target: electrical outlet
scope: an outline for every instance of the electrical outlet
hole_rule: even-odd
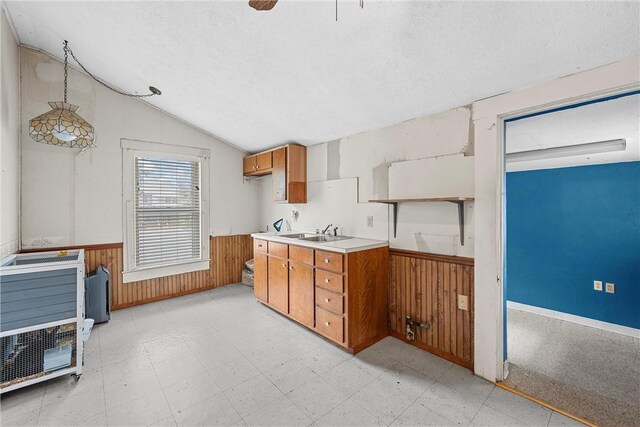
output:
[[[373,216],[367,216],[367,226],[368,228],[372,228],[373,226]]]
[[[601,281],[594,281],[594,290],[597,291],[602,291],[603,289],[603,282]]]
[[[464,295],[458,295],[458,309],[464,310],[467,311],[468,309],[468,296]]]
[[[615,284],[611,283],[606,283],[606,293],[615,293]]]

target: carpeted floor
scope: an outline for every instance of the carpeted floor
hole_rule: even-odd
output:
[[[509,375],[505,383],[525,393],[601,426],[640,426],[640,343],[639,339],[571,323],[509,308],[508,313],[508,358],[510,362]]]

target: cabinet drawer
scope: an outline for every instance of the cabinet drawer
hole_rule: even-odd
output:
[[[282,243],[268,242],[268,251],[269,255],[271,255],[283,258],[288,258],[288,245]]]
[[[267,241],[258,239],[254,239],[254,252],[258,252],[267,253]]]
[[[298,246],[291,245],[289,248],[289,257],[291,261],[299,262],[305,264],[313,266],[314,260],[314,253],[313,249]]]
[[[337,293],[326,290],[321,288],[317,288],[315,296],[316,305],[337,314],[343,314],[344,312],[343,300],[344,298],[342,294]]]
[[[316,286],[340,293],[344,293],[343,276],[341,275],[317,269],[316,270]]]
[[[317,331],[324,336],[334,341],[342,344],[344,341],[344,318],[340,315],[332,313],[319,307],[316,307],[316,331]]]
[[[343,261],[342,254],[335,253],[331,252],[321,251],[315,250],[315,259],[316,267],[322,269],[338,273],[343,273]]]

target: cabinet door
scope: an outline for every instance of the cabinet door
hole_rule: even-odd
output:
[[[268,303],[268,266],[267,255],[263,253],[256,252],[254,255],[254,293],[255,297],[263,302]]]
[[[248,156],[243,159],[243,174],[245,175],[250,174],[256,171],[256,167],[257,165],[256,160],[256,156]]]
[[[273,201],[287,201],[287,182],[286,161],[287,151],[286,147],[284,147],[273,151],[272,156],[273,169],[272,173],[273,189]]]
[[[306,147],[295,145],[289,145],[287,148],[287,201],[290,203],[307,203],[307,171],[306,173],[307,164]]]
[[[273,257],[269,257],[268,262],[268,301],[269,305],[285,314],[289,314],[289,288],[288,261],[283,259]]]
[[[314,293],[313,268],[300,263],[289,261],[289,288],[290,316],[307,327],[313,328],[314,322]]]
[[[272,167],[272,152],[265,152],[267,153],[262,153],[257,155],[256,158],[256,169],[259,171],[270,170]]]

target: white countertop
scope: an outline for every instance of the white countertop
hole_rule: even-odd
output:
[[[382,240],[367,239],[354,237],[347,239],[328,242],[315,242],[292,238],[280,237],[286,235],[300,233],[304,233],[299,231],[286,231],[278,233],[276,232],[252,233],[251,237],[271,241],[316,249],[342,253],[349,253],[388,246],[388,241]],[[308,234],[314,233],[305,233]]]

